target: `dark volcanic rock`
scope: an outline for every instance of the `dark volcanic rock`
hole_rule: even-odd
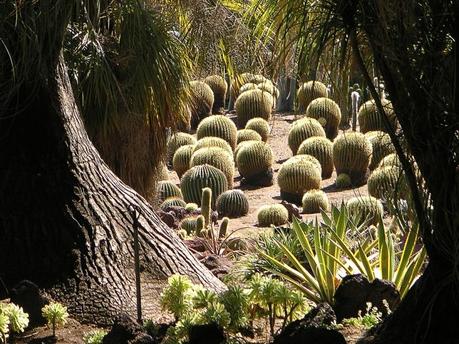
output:
[[[114,323],[111,329],[108,333],[104,338],[102,342],[104,344],[124,344],[129,343],[137,337],[143,333],[143,329],[133,318],[126,314],[121,314],[115,318]]]
[[[222,328],[215,324],[207,324],[203,325],[198,325],[190,327],[189,336],[189,344],[215,344],[226,343],[226,337]]]
[[[13,288],[10,292],[10,298],[11,302],[23,308],[24,311],[29,314],[29,326],[32,327],[42,325],[46,323],[46,321],[42,316],[41,309],[51,301],[45,296],[45,295],[41,293],[37,285],[32,282],[27,280],[23,280],[13,287]]]

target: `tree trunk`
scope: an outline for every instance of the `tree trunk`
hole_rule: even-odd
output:
[[[171,274],[178,273],[189,275],[194,281],[215,290],[222,290],[224,285],[197,261],[171,229],[162,222],[146,201],[111,172],[88,138],[75,102],[64,62],[61,56],[50,76],[41,85],[36,96],[29,99],[24,89],[20,92],[26,105],[21,113],[1,121],[0,127],[0,277],[8,287],[23,279],[32,280],[50,293],[52,297],[66,304],[70,312],[80,320],[102,324],[110,323],[112,317],[121,311],[134,312],[135,291],[132,234],[132,221],[128,209],[131,205],[138,208],[141,215],[139,233],[142,267],[145,273],[160,284]]]
[[[294,101],[296,93],[296,80],[286,76],[281,76],[278,80],[278,85],[280,93],[277,105],[277,111],[282,112],[290,112],[294,111]]]

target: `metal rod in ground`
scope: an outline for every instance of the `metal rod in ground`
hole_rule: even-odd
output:
[[[140,213],[130,205],[129,209],[133,221],[134,247],[135,272],[136,296],[137,320],[140,323],[142,323],[142,317],[141,294],[140,271],[139,245],[138,234],[139,221]]]

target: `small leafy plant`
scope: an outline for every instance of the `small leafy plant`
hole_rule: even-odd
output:
[[[84,343],[87,344],[102,344],[103,339],[106,335],[108,333],[104,330],[97,329],[92,331],[91,331],[84,336],[83,339]]]
[[[29,318],[28,314],[24,312],[22,308],[12,303],[4,304],[0,303],[0,342],[5,344],[10,332],[11,333],[19,333],[23,332],[29,323]]]
[[[192,308],[193,290],[193,285],[189,278],[185,276],[179,275],[174,275],[168,278],[168,286],[162,291],[160,302],[163,309],[168,311],[172,313],[177,321],[185,314],[189,312]]]
[[[55,337],[55,333],[56,327],[65,325],[67,321],[69,315],[67,311],[67,307],[66,307],[61,304],[57,302],[52,302],[42,308],[42,313],[43,317],[47,320],[48,326],[52,326],[52,336]]]
[[[0,312],[0,333],[1,337],[0,338],[2,343],[6,344],[6,341],[9,335],[9,322],[10,324],[9,318],[7,315],[2,312]]]
[[[372,303],[367,303],[367,310],[363,317],[360,310],[358,314],[358,317],[345,319],[342,322],[343,325],[351,325],[357,327],[361,327],[368,330],[376,325],[381,322],[382,318],[382,314],[376,307],[372,307]]]

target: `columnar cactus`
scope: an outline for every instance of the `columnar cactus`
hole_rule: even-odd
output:
[[[272,225],[277,226],[283,225],[288,222],[289,214],[287,209],[283,205],[279,204],[272,205],[266,205],[259,208],[257,216],[258,220],[259,227],[268,227]]]
[[[168,198],[173,197],[183,198],[182,193],[179,187],[176,186],[173,182],[169,181],[159,181],[157,184],[157,196],[159,201],[162,202]]]
[[[160,207],[162,210],[166,210],[168,208],[173,206],[177,207],[181,207],[185,208],[186,204],[186,203],[182,198],[176,197],[170,197],[166,199],[161,203]]]
[[[248,213],[249,209],[249,203],[244,193],[240,190],[228,190],[220,195],[216,201],[216,205],[218,213],[222,216],[226,216],[232,218],[244,216]]]
[[[293,122],[293,123],[289,131],[288,138],[288,144],[294,155],[296,154],[299,147],[303,141],[311,137],[317,136],[322,137],[326,137],[325,131],[320,123],[315,119],[306,117]]]
[[[353,185],[360,185],[365,183],[366,175],[372,153],[372,146],[369,140],[361,133],[354,132],[350,133],[346,133],[336,138],[333,144],[333,157],[337,175],[344,173],[349,175]]]
[[[212,75],[205,78],[204,81],[212,90],[214,94],[214,101],[212,111],[214,113],[222,113],[224,110],[225,100],[228,86],[227,83],[223,77],[219,75]]]
[[[173,169],[177,174],[180,179],[184,173],[190,168],[190,162],[192,154],[194,151],[195,145],[184,145],[177,149],[173,157],[172,162]]]
[[[212,210],[211,206],[212,200],[212,189],[211,189],[207,187],[202,190],[201,201],[201,213],[204,217],[205,222],[204,225],[205,228],[209,228],[208,227],[211,221],[211,214]]]
[[[301,204],[301,198],[306,191],[313,189],[320,189],[321,173],[320,163],[316,160],[316,164],[312,159],[302,158],[302,156],[296,156],[284,162],[279,170],[278,177],[278,184],[281,191],[281,198],[293,203]]]
[[[237,128],[233,121],[227,117],[223,115],[213,115],[202,120],[199,124],[196,133],[198,140],[207,137],[218,137],[228,142],[233,150],[236,146],[237,136]]]
[[[181,188],[185,201],[188,203],[192,202],[201,205],[202,188],[208,187],[212,189],[212,193],[215,198],[228,189],[227,179],[223,172],[213,166],[207,165],[200,165],[191,168],[182,176],[181,183]],[[215,208],[215,202],[212,202],[212,208]]]
[[[370,100],[363,104],[360,108],[358,114],[358,120],[360,127],[360,131],[364,133],[371,131],[381,131],[388,132],[388,129],[385,123],[384,118],[378,111],[374,100]],[[381,101],[384,108],[385,115],[389,121],[391,130],[394,130],[397,125],[397,119],[392,106],[391,102],[383,98]]]
[[[303,83],[300,87],[297,92],[297,99],[299,111],[304,111],[308,106],[311,101],[317,98],[322,97],[328,97],[327,87],[322,83],[318,81],[310,81]]]
[[[225,150],[229,153],[231,154],[233,153],[233,149],[232,148],[225,140],[218,137],[205,137],[197,141],[194,147],[194,151],[196,151],[203,148],[213,147],[217,147],[221,148]]]
[[[261,141],[244,141],[251,143],[242,145],[237,154],[237,165],[240,175],[250,181],[256,183],[257,179],[262,176],[266,176],[272,169],[273,159],[273,153],[269,145]]]
[[[322,211],[328,211],[330,208],[330,204],[326,193],[321,190],[311,190],[306,192],[303,196],[302,201],[303,213],[308,214],[319,213]]]
[[[209,85],[204,82],[200,81],[192,81],[190,83],[191,99],[190,108],[192,116],[191,124],[193,128],[204,118],[210,115],[212,111],[214,100],[214,94],[212,90]]]
[[[333,144],[328,138],[322,137],[314,136],[316,137],[311,137],[303,141],[298,149],[297,153],[310,155],[316,158],[320,162],[322,170],[322,178],[325,179],[330,178],[332,174],[334,169],[333,156]]]
[[[229,219],[228,217],[224,217],[221,222],[219,229],[218,236],[221,240],[222,239],[226,237],[226,235],[229,223]]]
[[[257,117],[261,117],[267,120],[270,120],[273,101],[273,97],[268,93],[257,89],[255,90],[250,90],[243,93],[238,97],[235,103],[236,114],[238,119],[239,125],[242,127],[244,127],[248,120]]]
[[[195,138],[191,135],[187,133],[179,132],[177,132],[170,137],[167,143],[167,151],[168,161],[171,161],[177,149],[185,145],[191,145],[196,143],[196,138]]]
[[[390,137],[387,133],[380,131],[371,131],[364,134],[368,138],[372,145],[372,156],[369,167],[371,171],[376,168],[384,157],[392,153],[395,153],[395,148],[392,142]]]
[[[379,222],[379,218],[383,216],[383,206],[381,202],[377,199],[371,196],[361,196],[359,197],[354,197],[348,200],[346,204],[346,207],[350,215],[354,218],[355,222],[359,225],[365,222],[369,225],[375,225]]]
[[[238,144],[244,141],[248,141],[253,140],[258,141],[262,141],[262,139],[260,135],[255,131],[251,129],[239,129],[237,133],[237,144]]]
[[[404,176],[402,171],[399,167],[395,166],[386,166],[374,170],[368,179],[368,183],[367,185],[369,194],[376,198],[387,200],[396,200],[405,198],[406,190],[407,190]]]
[[[264,142],[266,142],[268,138],[270,130],[269,123],[264,119],[260,117],[256,117],[249,120],[246,124],[245,129],[250,129],[256,131],[261,137]]]
[[[324,127],[326,134],[327,138],[333,140],[338,134],[338,126],[341,120],[341,112],[339,107],[337,103],[330,99],[324,97],[320,97],[315,99],[310,102],[306,110],[306,116],[309,117],[314,118],[320,121],[320,118],[325,123]]]
[[[207,164],[217,168],[222,171],[227,179],[227,184],[229,188],[232,188],[233,184],[235,165],[234,167],[233,155],[229,153],[225,150],[221,148],[217,147],[209,147],[207,148],[203,148],[196,151],[192,154],[190,161],[190,167]]]

